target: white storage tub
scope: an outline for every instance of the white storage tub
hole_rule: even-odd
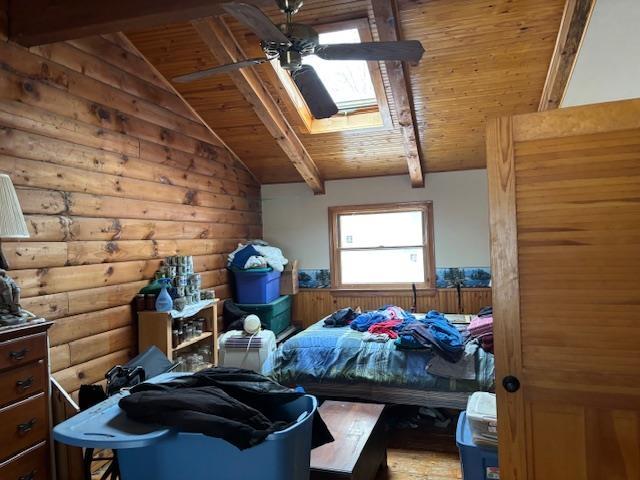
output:
[[[486,392],[475,392],[470,397],[468,401],[466,412],[473,438],[475,444],[487,446],[497,446],[497,415],[496,398],[495,394]]]

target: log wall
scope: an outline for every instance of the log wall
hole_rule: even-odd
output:
[[[196,270],[202,273],[204,287],[215,287],[218,297],[229,297],[225,264],[226,253],[240,240],[261,236],[259,185],[215,135],[211,133],[122,36],[109,35],[27,49],[0,40],[0,172],[11,174],[32,236],[27,241],[4,241],[1,247],[11,267],[10,274],[22,287],[23,307],[56,323],[50,330],[52,368],[56,378],[68,392],[76,391],[82,383],[98,382],[112,365],[125,361],[136,352],[135,316],[130,309],[131,298],[151,279],[163,256],[177,254],[194,255]]]

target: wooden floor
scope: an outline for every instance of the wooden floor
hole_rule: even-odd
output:
[[[420,427],[416,429],[395,429],[391,432],[388,449],[388,470],[379,472],[375,480],[457,480],[462,479],[457,448],[455,442],[454,431],[452,427],[445,431],[431,427]]]

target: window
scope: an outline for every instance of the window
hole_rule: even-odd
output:
[[[303,133],[321,134],[346,130],[393,128],[389,107],[379,62],[353,61],[325,61],[314,55],[304,57],[303,62],[314,67],[339,109],[339,113],[329,119],[315,119],[311,114],[305,102],[288,72],[282,69],[276,60],[272,61],[273,67],[281,81],[285,91],[289,98],[300,121],[295,123],[303,124]],[[372,41],[371,30],[367,19],[358,19],[313,27],[318,31],[321,44],[342,43],[356,43]]]
[[[377,99],[370,72],[366,61],[330,61],[324,60],[314,55],[310,55],[303,58],[303,63],[313,66],[338,108],[340,112],[344,113],[362,108],[377,106]],[[348,28],[319,34],[319,44],[356,43],[361,43],[359,29],[354,26]]]
[[[329,209],[332,278],[333,288],[356,289],[405,289],[416,283],[417,288],[428,289],[434,288],[435,274],[433,240],[433,215],[431,202],[342,207],[333,207]]]

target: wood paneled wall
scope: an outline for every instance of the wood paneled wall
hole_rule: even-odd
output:
[[[175,254],[194,255],[196,270],[202,273],[204,287],[216,287],[218,297],[229,297],[224,255],[240,240],[261,236],[259,184],[219,141],[121,36],[105,36],[45,46],[28,50],[6,42],[0,43],[0,171],[12,175],[32,236],[26,241],[2,243],[3,250],[11,266],[10,275],[22,286],[23,307],[56,322],[50,331],[52,369],[65,390],[76,391],[81,384],[99,381],[112,365],[125,361],[136,351],[135,320],[129,302],[153,275],[163,256]]]
[[[408,310],[412,307],[413,299],[411,294],[405,294],[387,295],[383,292],[372,294],[360,294],[356,293],[347,295],[343,292],[334,292],[330,290],[318,289],[301,290],[294,298],[293,311],[293,322],[304,329],[340,308],[351,307],[355,308],[359,306],[364,310],[372,310],[388,304],[396,305]],[[456,289],[437,289],[435,295],[418,295],[417,300],[417,310],[422,313],[433,309],[448,313],[477,313],[482,307],[491,305],[491,288],[471,288],[462,290],[462,310],[458,310],[458,298]]]

